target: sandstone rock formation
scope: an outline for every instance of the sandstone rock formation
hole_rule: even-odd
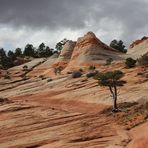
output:
[[[89,64],[97,64],[102,62],[102,60],[107,60],[105,59],[111,58],[115,60],[118,60],[123,59],[120,56],[122,53],[117,52],[117,51],[110,47],[105,44],[97,38],[93,32],[88,32],[87,34],[80,38],[78,38],[76,45],[73,51],[71,59],[68,65],[68,68],[72,67],[76,67]]]
[[[74,48],[76,44],[77,43],[70,40],[68,41],[67,41],[65,45],[64,45],[62,50],[58,58],[54,64],[53,68],[54,67],[56,67],[61,66],[65,68],[69,61],[70,61]]]
[[[143,37],[142,39],[134,41],[130,46],[128,50],[128,56],[135,57],[133,58],[138,58],[139,57],[147,52],[148,52],[148,37]]]

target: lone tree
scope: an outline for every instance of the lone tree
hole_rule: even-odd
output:
[[[104,73],[100,73],[96,76],[96,80],[97,79],[100,86],[107,87],[109,88],[111,95],[113,99],[113,107],[112,112],[116,112],[120,110],[118,108],[117,105],[118,89],[118,87],[120,87],[125,86],[123,85],[127,82],[123,80],[120,79],[124,76],[124,73],[122,71],[116,70],[114,71]]]

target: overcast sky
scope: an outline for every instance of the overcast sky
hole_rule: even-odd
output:
[[[148,36],[148,0],[0,0],[0,47],[4,47],[6,49],[14,49],[17,47],[24,47],[27,43],[31,43],[35,46],[37,46],[41,43],[44,42],[51,47],[54,48],[56,43],[64,38],[75,40],[80,36],[84,34],[89,31],[93,31],[96,35],[99,38],[106,43],[108,43],[114,39],[122,39],[127,45],[136,39],[140,38],[144,36]]]

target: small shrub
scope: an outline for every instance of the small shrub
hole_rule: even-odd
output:
[[[67,74],[72,74],[72,72],[70,71],[68,71]]]
[[[136,63],[136,60],[135,60],[131,58],[127,58],[125,62],[126,67],[129,68],[135,67]]]
[[[143,55],[137,60],[139,64],[140,65],[144,66],[148,66],[148,51],[147,53]]]
[[[11,78],[7,73],[5,76],[4,74],[4,79],[11,79]]]
[[[23,71],[28,71],[28,66],[26,65],[23,66]]]
[[[78,78],[82,76],[82,73],[79,71],[75,71],[73,72],[72,73],[72,78]]]
[[[40,75],[39,78],[41,78],[43,80],[47,79],[46,78],[44,75]]]
[[[89,70],[93,71],[94,69],[95,71],[96,67],[92,65],[90,67],[89,65]]]
[[[78,70],[81,72],[83,72],[83,69],[81,68]]]
[[[148,110],[148,102],[146,102],[145,105],[145,109]]]
[[[138,72],[137,75],[143,75],[143,73],[142,72]]]
[[[106,60],[106,65],[112,65],[110,64],[114,61],[112,60],[114,59],[110,58]]]
[[[8,98],[6,98],[0,97],[0,103],[8,102],[9,101]]]
[[[51,82],[52,80],[50,77],[47,81],[47,82]]]

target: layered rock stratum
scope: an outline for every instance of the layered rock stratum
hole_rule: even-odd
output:
[[[114,49],[108,46],[97,38],[93,32],[89,32],[82,37],[78,38],[77,42],[72,54],[71,59],[67,67],[70,68],[78,67],[86,65],[94,65],[99,64],[110,58],[112,58],[114,60],[121,60],[122,58],[122,54]]]
[[[139,57],[147,52],[148,52],[148,37],[144,37],[140,39],[133,42],[130,46],[128,50],[128,53],[127,54],[132,57],[136,58],[140,58]]]
[[[7,98],[9,99],[5,102],[0,102],[0,148],[66,148],[143,148],[147,148],[148,134],[147,130],[148,111],[145,103],[148,99],[148,78],[138,75],[139,72],[147,74],[148,70],[147,68],[144,69],[139,66],[130,69],[126,69],[124,63],[125,54],[120,53],[109,47],[97,38],[94,33],[90,32],[83,37],[79,38],[77,42],[71,41],[67,42],[59,56],[55,55],[47,59],[35,59],[21,66],[11,68],[7,71],[1,71],[0,86],[0,97]],[[100,87],[95,79],[86,77],[89,65],[96,65],[96,70],[102,72],[116,70],[121,70],[126,74],[122,79],[128,82],[120,91],[118,102],[119,106],[124,111],[114,114],[110,112],[112,103],[112,100],[108,89]],[[82,77],[75,79],[71,78],[68,73],[63,73],[60,75],[55,75],[53,71],[55,66],[63,66],[64,70],[83,68],[83,73]],[[141,42],[133,45],[131,50],[134,50],[133,55],[141,55],[138,49],[144,50],[144,53],[147,49],[147,39],[145,39]],[[106,65],[104,64],[107,58],[113,58],[115,62],[110,65]],[[29,71],[23,71],[23,67],[24,65],[28,66]],[[9,73],[10,79],[5,79],[4,75]],[[132,55],[132,53],[126,56]]]

